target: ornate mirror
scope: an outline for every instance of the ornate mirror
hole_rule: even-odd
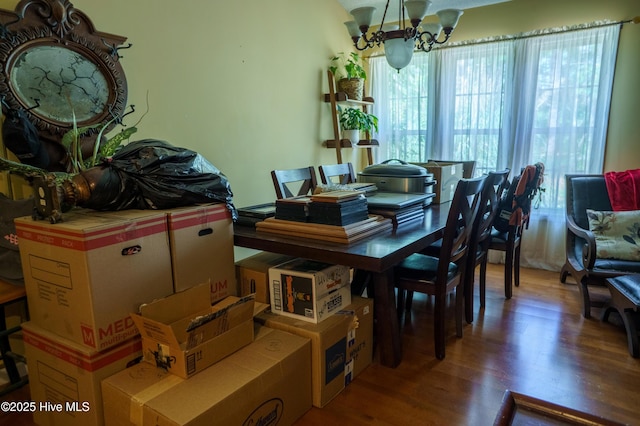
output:
[[[76,8],[67,0],[21,0],[13,11],[0,9],[0,94],[5,108],[23,110],[38,129],[42,137],[56,142],[73,127],[74,117],[78,127],[94,125],[122,115],[126,107],[127,87],[125,76],[119,60],[119,50],[130,46],[122,46],[127,38],[97,31],[88,17]]]

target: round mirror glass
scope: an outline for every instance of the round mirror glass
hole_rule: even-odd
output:
[[[37,45],[29,47],[19,54],[10,73],[11,84],[17,98],[28,108],[40,104],[30,112],[49,120],[53,120],[63,123],[72,123],[74,114],[77,123],[88,121],[104,112],[109,100],[108,82],[98,65],[80,53],[62,46]]]

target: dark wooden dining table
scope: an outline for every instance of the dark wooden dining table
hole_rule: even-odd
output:
[[[390,367],[397,367],[402,359],[402,347],[401,332],[396,310],[393,272],[394,266],[413,253],[417,252],[441,238],[446,221],[450,203],[427,205],[423,221],[402,224],[395,229],[385,231],[381,233],[350,244],[343,244],[271,234],[263,231],[258,231],[252,226],[234,225],[234,242],[236,246],[306,258],[318,261],[349,266],[355,269],[370,272],[374,293],[375,338],[381,364]]]

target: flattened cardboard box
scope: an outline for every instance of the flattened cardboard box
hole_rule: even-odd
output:
[[[211,307],[209,301],[209,284],[202,284],[145,305],[140,308],[140,314],[130,314],[142,337],[143,360],[184,378],[190,377],[250,343],[253,339],[253,320],[254,302],[252,297],[240,298],[231,295]]]
[[[106,425],[142,425],[173,426],[180,425],[199,426],[222,425],[291,425],[311,408],[311,360],[309,339],[264,327],[259,327],[254,342],[192,377],[186,380],[144,363],[133,366],[102,381]]]
[[[266,312],[256,316],[255,321],[268,327],[281,330],[311,339],[311,357],[313,405],[322,408],[336,396],[361,372],[371,363],[373,351],[373,300],[354,296],[353,303],[334,315],[317,324],[313,324],[293,318]]]
[[[62,222],[52,224],[47,221],[36,221],[29,217],[17,218],[15,222],[20,245],[20,255],[29,305],[30,318],[35,324],[60,336],[99,351],[118,344],[138,334],[129,314],[137,311],[140,305],[173,293],[166,219],[164,214],[153,211],[139,211],[129,219],[101,212],[83,209],[76,209],[64,214]]]
[[[427,163],[412,163],[426,168],[429,173],[433,173],[436,183],[434,188],[435,196],[432,203],[438,204],[452,201],[458,181],[463,178],[463,163],[449,162],[429,162]]]
[[[38,409],[33,413],[35,422],[39,425],[50,426],[73,426],[104,425],[101,384],[102,380],[124,369],[130,364],[134,364],[141,357],[141,343],[138,335],[128,341],[99,352],[92,350],[45,330],[31,322],[22,323],[29,376],[30,399],[36,402]],[[60,411],[40,409],[41,404],[48,404],[48,407],[59,407]]]
[[[228,296],[234,296],[239,295],[235,273],[233,233],[233,224],[230,213],[224,203],[200,205],[164,210],[167,215],[174,286],[176,292],[204,283],[211,283],[211,302],[213,303]]]
[[[350,278],[350,268],[342,265],[334,265],[301,258],[293,260],[269,269],[270,304],[272,313],[287,316],[314,323],[318,323],[351,303]]]
[[[240,295],[243,296],[251,294],[255,294],[255,302],[270,304],[269,287],[269,268],[274,267],[286,262],[293,260],[294,258],[290,256],[267,252],[263,252],[240,260],[236,262],[236,275],[240,289]]]

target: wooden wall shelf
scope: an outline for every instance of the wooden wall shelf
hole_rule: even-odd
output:
[[[350,99],[345,92],[336,92],[335,87],[335,78],[331,71],[327,71],[329,87],[329,93],[324,95],[324,101],[331,104],[334,135],[333,139],[327,140],[323,143],[327,148],[336,149],[337,163],[342,163],[342,148],[363,148],[367,150],[368,164],[373,164],[373,156],[371,148],[379,146],[378,140],[370,139],[370,135],[366,131],[366,138],[362,140],[355,146],[347,139],[341,138],[339,122],[339,105],[345,105],[362,108],[367,113],[368,107],[374,104],[374,98],[364,96],[361,101]]]

